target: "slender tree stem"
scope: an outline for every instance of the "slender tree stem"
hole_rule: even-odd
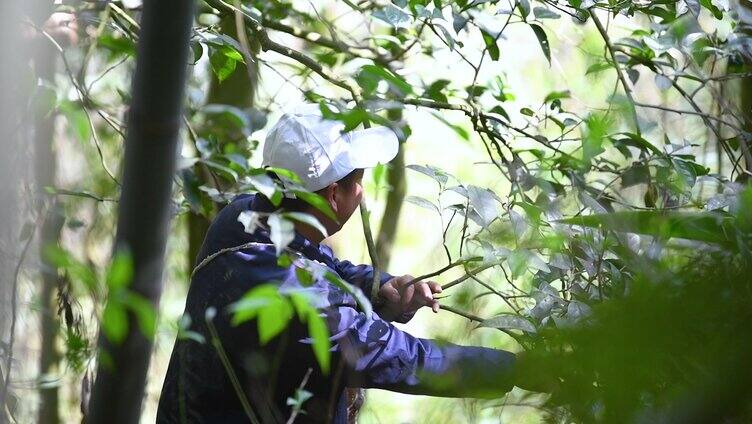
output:
[[[617,60],[615,53],[615,49],[611,42],[610,38],[607,31],[598,17],[595,8],[590,8],[589,10],[594,23],[597,29],[604,41],[608,52],[612,60],[619,79],[624,89],[625,93],[631,104],[630,107],[636,130],[638,134],[641,134],[641,130],[635,106],[636,104],[631,89]]]
[[[440,305],[440,309],[442,309],[455,314],[476,322],[481,322],[486,321],[482,318],[477,316],[460,310],[450,306],[444,305]]]

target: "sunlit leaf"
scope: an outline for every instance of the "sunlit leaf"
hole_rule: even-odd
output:
[[[480,327],[495,328],[503,330],[520,330],[529,333],[536,333],[537,331],[535,327],[531,322],[520,316],[511,314],[504,314],[483,321],[480,325]]]
[[[420,197],[414,196],[406,196],[405,201],[435,212],[439,212],[438,207],[433,203],[426,199]]]
[[[123,342],[128,332],[128,320],[126,311],[124,306],[117,302],[108,301],[103,313],[101,325],[104,335],[114,344],[119,344]]]
[[[324,238],[328,237],[328,233],[326,229],[323,225],[317,218],[312,215],[306,213],[298,212],[284,212],[282,215],[286,218],[300,222],[308,225],[312,227],[318,231]]]
[[[533,30],[537,38],[544,55],[549,63],[550,65],[551,59],[551,53],[548,38],[545,32],[539,25],[535,24],[530,24],[530,26]]]
[[[650,235],[663,238],[680,238],[711,243],[725,244],[733,242],[732,218],[716,213],[699,213],[656,211],[626,211],[613,213],[574,217],[558,221],[568,224],[601,229]]]
[[[288,220],[282,217],[282,215],[276,213],[269,215],[267,221],[270,227],[270,238],[275,247],[277,256],[281,253],[295,237],[294,224]]]
[[[325,199],[318,194],[302,190],[293,190],[293,193],[298,197],[317,209],[336,222],[338,221],[337,217],[330,205]]]
[[[107,273],[106,281],[110,290],[127,287],[130,283],[133,276],[133,263],[132,256],[128,250],[120,249],[115,253]]]

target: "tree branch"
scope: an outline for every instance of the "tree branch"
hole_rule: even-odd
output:
[[[625,78],[620,65],[615,56],[615,49],[611,42],[606,29],[605,28],[598,17],[596,12],[592,6],[589,10],[594,23],[597,29],[604,41],[607,49],[612,59],[618,77],[624,89],[626,95],[632,105],[631,109],[635,125],[638,135],[641,135],[641,131],[635,107],[636,104],[630,87]]]

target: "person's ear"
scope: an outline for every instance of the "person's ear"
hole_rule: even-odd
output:
[[[336,182],[331,184],[322,190],[320,194],[329,204],[332,210],[336,213],[338,210],[337,204],[338,196],[338,185]]]

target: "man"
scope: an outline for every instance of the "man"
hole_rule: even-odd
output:
[[[437,313],[440,286],[434,282],[409,283],[412,277],[381,274],[381,304],[370,317],[359,309],[354,297],[321,278],[305,289],[317,293],[316,305],[325,317],[331,335],[332,365],[330,373],[322,373],[307,341],[307,328],[295,319],[281,335],[261,346],[254,322],[233,326],[228,306],[240,299],[247,291],[263,283],[275,282],[285,289],[303,288],[293,266],[280,266],[267,226],[262,224],[249,234],[237,219],[243,211],[270,212],[276,208],[260,194],[239,196],[220,212],[208,232],[198,258],[200,264],[191,281],[185,313],[193,320],[189,330],[202,336],[177,340],[160,400],[157,422],[285,422],[292,413],[288,401],[300,386],[314,395],[303,404],[304,413],[296,416],[295,422],[347,422],[347,401],[344,388],[381,388],[405,393],[465,397],[499,397],[512,387],[515,356],[509,352],[479,347],[468,347],[417,338],[392,326],[392,321],[408,322],[420,307],[429,306]],[[317,105],[305,105],[283,116],[268,134],[263,151],[264,166],[294,170],[305,188],[322,196],[337,216],[336,221],[298,199],[286,199],[281,206],[315,215],[330,234],[336,233],[355,211],[362,197],[363,169],[390,161],[398,151],[397,137],[388,129],[381,127],[341,134],[342,124],[322,118]],[[319,243],[325,237],[310,225],[296,224],[296,236],[287,249],[319,263],[365,293],[371,293],[373,267],[338,260],[329,248]],[[217,311],[209,327],[204,317],[209,307]],[[216,333],[219,343],[210,342]]]

